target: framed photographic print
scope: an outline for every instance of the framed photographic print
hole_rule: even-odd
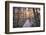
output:
[[[8,34],[20,33],[24,33],[35,32],[44,32],[45,30],[45,4],[44,3],[40,3],[30,2],[24,2],[12,1],[5,1],[5,33]]]

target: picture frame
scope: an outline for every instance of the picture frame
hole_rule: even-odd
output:
[[[33,32],[44,32],[45,31],[45,3],[36,3],[36,2],[5,1],[5,32],[6,34],[16,34],[16,33],[33,33]],[[30,17],[34,16],[34,18],[35,20],[33,22],[35,21],[36,23],[34,24],[34,23],[32,23],[33,25],[29,24],[29,21],[27,19],[31,20],[31,18],[29,19],[29,15],[28,14],[30,13]],[[18,17],[21,23],[21,19],[20,18],[23,18],[26,19],[25,21],[25,24],[23,22],[20,24],[17,19]],[[22,12],[25,13],[26,10],[26,14],[27,16],[25,18],[20,16],[20,15],[24,15],[21,13],[21,10]],[[13,15],[16,15],[17,12],[19,11],[20,12],[20,14],[19,13],[17,15],[19,15],[19,17]],[[40,15],[39,18],[38,18],[38,15],[37,14],[39,14]],[[24,25],[21,24],[23,23]],[[34,12],[34,14],[32,12]],[[39,20],[37,20],[37,19],[39,19]],[[36,22],[35,20],[37,20]],[[16,23],[17,21],[18,23]],[[37,19],[36,18],[37,17]],[[39,21],[37,22],[37,21]],[[28,12],[27,11],[28,11]],[[29,13],[28,12],[29,12]],[[30,12],[31,12],[31,13]],[[33,14],[33,15],[32,15]],[[37,16],[36,15],[37,15]],[[16,17],[17,17],[17,18]],[[19,18],[20,17],[20,18]],[[22,19],[23,20],[23,19]],[[27,20],[27,21],[26,20]],[[15,21],[15,22],[14,21]],[[30,21],[31,22],[31,21]],[[36,24],[36,25],[35,25]]]

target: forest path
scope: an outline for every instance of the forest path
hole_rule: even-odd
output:
[[[27,19],[23,26],[24,27],[31,27],[32,25],[32,23],[28,21],[30,20],[28,19]]]

